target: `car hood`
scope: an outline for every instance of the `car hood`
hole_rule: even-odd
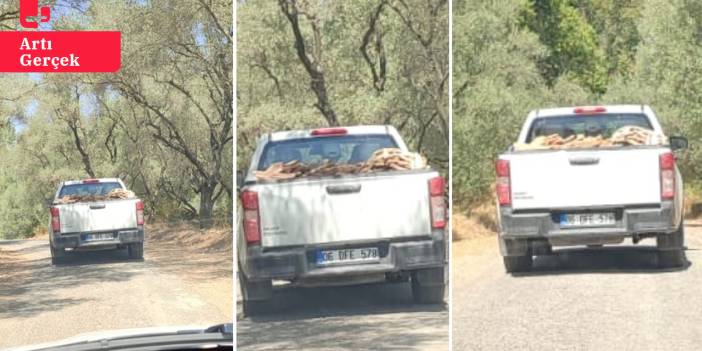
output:
[[[212,327],[212,325],[189,325],[185,326],[153,327],[143,328],[123,329],[115,330],[99,331],[84,333],[58,341],[18,347],[11,347],[0,351],[33,351],[59,347],[75,344],[81,344],[106,340],[123,339],[133,337],[143,337],[174,334],[195,334],[202,333],[206,330]]]

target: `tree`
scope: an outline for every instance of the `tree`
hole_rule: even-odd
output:
[[[549,50],[549,55],[540,61],[540,68],[545,79],[552,86],[559,77],[568,74],[592,92],[600,94],[604,93],[607,82],[607,67],[603,52],[599,46],[596,33],[585,17],[579,12],[566,0],[530,0],[522,14],[523,22],[529,29],[539,35],[540,40]]]
[[[141,20],[155,25],[139,29],[131,35],[142,35],[147,30],[161,37],[146,50],[131,51],[133,60],[140,62],[156,59],[161,65],[137,65],[126,67],[115,77],[104,77],[127,99],[141,108],[145,118],[145,125],[151,132],[152,137],[164,146],[187,160],[194,189],[199,195],[198,215],[204,226],[212,218],[214,204],[223,193],[233,196],[230,171],[224,170],[225,158],[231,148],[233,115],[232,104],[233,91],[231,46],[232,42],[231,21],[226,1],[199,0],[193,4],[152,1],[149,10],[141,13]],[[161,13],[171,13],[164,24]],[[130,45],[141,45],[135,39]],[[177,197],[188,206],[185,199]],[[206,140],[205,145],[201,142],[200,138]]]

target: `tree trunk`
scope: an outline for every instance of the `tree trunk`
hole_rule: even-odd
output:
[[[213,226],[213,222],[212,215],[213,217],[214,197],[214,189],[217,183],[212,184],[210,183],[208,184],[204,184],[200,189],[200,205],[198,214],[199,216],[200,228],[203,229],[211,228]]]
[[[227,192],[228,197],[227,200],[227,222],[231,225],[233,225],[234,221],[234,200],[231,192]]]

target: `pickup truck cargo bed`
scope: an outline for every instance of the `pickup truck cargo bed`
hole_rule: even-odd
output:
[[[398,239],[405,237],[427,237],[431,235],[431,221],[428,209],[430,208],[427,184],[430,178],[437,175],[432,171],[408,171],[333,178],[310,178],[301,180],[255,185],[250,188],[258,193],[261,214],[262,238],[263,249],[285,246],[304,245]]]
[[[135,208],[135,203],[138,199],[125,199],[121,200],[114,200],[91,202],[79,202],[71,204],[54,205],[60,210],[61,226],[61,232],[65,234],[77,232],[98,232],[129,228],[136,228],[137,224]]]
[[[618,206],[656,204],[660,202],[659,156],[666,151],[661,147],[637,147],[590,150],[564,150],[517,152],[506,154],[503,159],[510,161],[513,200],[512,207],[515,211],[522,210],[556,208],[572,208],[602,206]]]

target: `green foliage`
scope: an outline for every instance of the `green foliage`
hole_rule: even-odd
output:
[[[541,40],[549,50],[549,54],[540,63],[543,74],[549,84],[553,84],[556,79],[564,75],[570,75],[582,85],[594,93],[604,93],[607,82],[607,68],[603,53],[598,43],[596,32],[584,16],[566,0],[531,0],[523,12],[523,22],[532,31],[538,34]]]
[[[637,23],[641,15],[643,0],[576,0],[572,2],[574,7],[582,12],[599,37],[599,44],[604,53],[604,58],[607,62],[609,76],[618,75],[628,76],[633,68],[636,49],[641,39],[637,27]]]

